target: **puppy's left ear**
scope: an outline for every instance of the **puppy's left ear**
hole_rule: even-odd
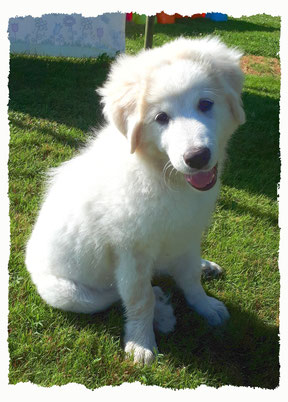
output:
[[[235,121],[240,125],[245,123],[245,113],[243,109],[243,105],[241,96],[244,80],[244,75],[241,70],[238,63],[234,63],[229,65],[229,63],[226,64],[222,71],[221,78],[223,85],[225,89],[225,94]]]
[[[240,61],[243,54],[236,49],[229,48],[218,40],[213,40],[209,41],[214,45],[214,49],[210,52],[213,57],[212,61],[224,88],[227,99],[230,106],[233,117],[237,124],[245,124],[245,115],[241,97],[244,81],[244,75],[240,66]]]
[[[241,125],[245,123],[246,119],[242,101],[241,96],[235,92],[236,91],[229,89],[231,90],[227,90],[226,96],[231,109],[232,114],[237,124]]]
[[[223,65],[223,70],[222,79],[224,83],[225,91],[227,99],[231,109],[231,111],[235,121],[240,125],[245,123],[246,119],[241,96],[244,80],[244,75],[240,67],[240,61],[242,54],[236,52],[230,51],[229,55],[231,58],[231,63],[228,62]]]
[[[104,106],[103,111],[105,117],[108,122],[113,124],[129,141],[131,154],[135,151],[140,141],[142,123],[141,125],[143,110],[143,84],[141,80],[140,68],[137,64],[137,58],[125,55],[121,55],[113,64],[107,80],[102,88],[96,91],[102,98],[101,102]]]

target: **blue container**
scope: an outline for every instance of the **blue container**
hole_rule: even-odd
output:
[[[228,19],[228,18],[227,14],[217,13],[211,12],[213,13],[206,13],[206,17],[205,18],[211,19],[213,21],[227,21]]]

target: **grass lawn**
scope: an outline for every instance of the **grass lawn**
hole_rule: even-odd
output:
[[[181,294],[168,279],[154,278],[171,297],[177,318],[176,330],[170,335],[155,334],[160,353],[151,367],[142,367],[124,359],[121,343],[124,319],[121,304],[116,304],[109,311],[93,316],[61,312],[46,305],[37,294],[24,265],[24,248],[40,206],[44,175],[48,168],[70,158],[84,142],[91,127],[102,123],[101,111],[95,89],[106,77],[110,62],[109,58],[87,59],[40,57],[11,55],[9,116],[10,122],[9,191],[11,228],[9,337],[10,367],[9,379],[11,384],[28,381],[45,386],[60,385],[72,382],[80,383],[91,389],[106,385],[138,381],[144,384],[173,388],[194,388],[202,384],[217,387],[227,384],[275,389],[279,382],[278,308],[279,296],[278,248],[279,240],[277,190],[280,168],[278,139],[278,126],[280,77],[278,60],[280,19],[263,15],[230,20],[224,24],[203,20],[182,20],[173,25],[155,25],[154,45],[157,46],[179,35],[190,37],[216,33],[229,45],[239,46],[244,51],[243,66],[246,76],[243,98],[248,122],[239,129],[230,142],[226,169],[222,180],[223,184],[211,227],[203,238],[203,256],[220,264],[226,272],[219,280],[204,280],[204,286],[207,292],[223,301],[231,312],[231,319],[225,327],[217,330],[210,329],[198,315],[188,309]],[[127,28],[127,53],[134,53],[143,47],[144,26],[129,24]]]

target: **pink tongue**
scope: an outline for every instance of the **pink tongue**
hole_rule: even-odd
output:
[[[214,168],[207,172],[200,172],[196,174],[192,175],[187,175],[185,176],[187,181],[194,187],[200,189],[202,189],[209,185],[213,180],[215,175],[215,168]]]

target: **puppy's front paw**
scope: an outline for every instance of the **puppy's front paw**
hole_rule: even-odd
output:
[[[206,319],[209,325],[214,326],[218,326],[223,324],[230,316],[228,311],[225,305],[220,301],[212,297],[206,296],[205,298],[195,304],[191,306],[195,311]]]
[[[132,341],[128,341],[125,346],[125,353],[129,356],[133,356],[134,363],[139,363],[148,365],[152,363],[154,359],[154,355],[152,350],[150,348],[144,347]],[[157,350],[156,343],[153,349],[157,354]]]
[[[124,336],[125,353],[130,356],[133,356],[134,363],[151,364],[154,359],[154,355],[153,352],[157,353],[157,347],[152,323],[153,321],[153,317],[149,317],[149,324],[143,320],[129,320],[126,322],[125,337]]]

